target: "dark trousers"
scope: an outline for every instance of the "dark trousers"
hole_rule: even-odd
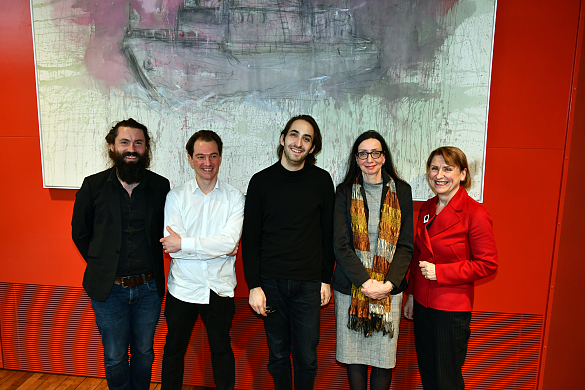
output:
[[[264,317],[264,322],[269,350],[269,359],[268,368],[274,380],[275,390],[289,390],[293,388],[291,364],[290,358],[292,345],[292,351],[294,367],[294,388],[301,390],[309,390],[313,389],[317,367],[317,345],[320,333],[320,294],[321,284],[320,280],[303,281],[261,277],[262,288],[266,296],[266,304],[276,310]]]
[[[414,306],[414,324],[415,344],[420,374],[424,390],[463,390],[465,387],[461,369],[464,363],[467,351],[467,345],[471,333],[470,328],[471,312],[455,312],[438,310],[421,306],[415,299]]]
[[[167,293],[165,308],[165,315],[168,331],[164,351],[162,369],[162,390],[180,390],[183,384],[184,364],[184,358],[195,322],[199,313],[206,327],[208,337],[215,383],[218,389],[223,390],[234,389],[235,383],[235,359],[231,345],[230,330],[235,310],[235,306],[233,298],[219,296],[211,291],[209,304],[199,304],[184,302]]]

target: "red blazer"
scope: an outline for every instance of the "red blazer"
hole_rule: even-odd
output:
[[[445,208],[435,217],[437,200],[436,196],[425,202],[421,209],[417,223],[414,253],[409,270],[409,285],[405,292],[414,295],[414,299],[423,306],[446,311],[471,311],[473,302],[475,281],[495,273],[497,266],[497,251],[492,226],[492,220],[485,207],[469,197],[466,190],[461,187]],[[431,281],[424,278],[419,267],[419,260],[435,263],[437,280]],[[432,224],[427,230],[426,226],[431,220]]]

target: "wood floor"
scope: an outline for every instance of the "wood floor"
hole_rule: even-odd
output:
[[[99,378],[75,376],[51,374],[29,372],[0,369],[0,390],[109,390],[105,379]],[[214,389],[209,387],[191,386],[184,385],[181,390],[209,390]],[[151,383],[150,390],[160,390],[160,384],[156,383]]]

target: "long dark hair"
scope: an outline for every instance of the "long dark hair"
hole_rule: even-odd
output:
[[[387,173],[393,180],[405,182],[397,173],[393,161],[392,156],[384,139],[381,134],[373,130],[369,130],[361,134],[354,143],[348,160],[348,169],[345,177],[339,186],[339,189],[343,189],[347,186],[351,186],[357,177],[361,172],[356,160],[359,145],[364,141],[368,139],[375,139],[379,141],[382,147],[382,151],[384,152],[385,159],[384,168]]]

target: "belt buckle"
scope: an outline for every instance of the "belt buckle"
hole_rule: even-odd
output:
[[[127,277],[122,277],[121,280],[121,286],[124,288],[130,287],[125,285],[125,280],[130,278]]]

